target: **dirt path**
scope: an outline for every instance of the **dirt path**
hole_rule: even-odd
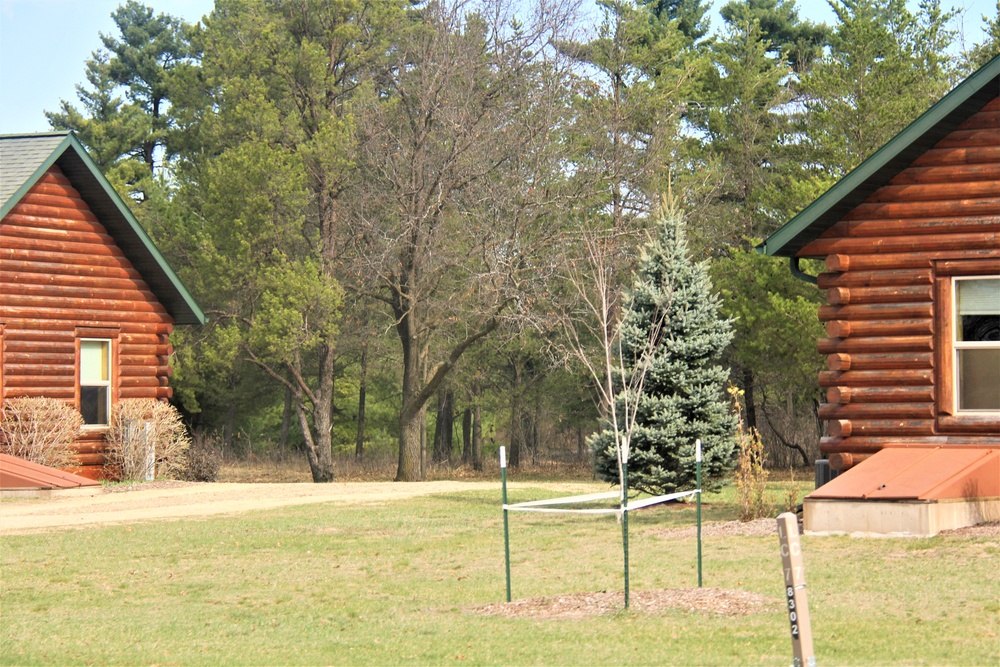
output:
[[[368,482],[324,484],[296,483],[277,484],[206,483],[115,493],[106,492],[92,496],[66,496],[50,499],[5,499],[0,502],[0,534],[25,534],[52,530],[77,528],[89,525],[208,516],[307,504],[333,502],[356,504],[380,503],[426,495],[474,490],[497,491],[499,507],[499,485],[494,482],[432,481],[417,483]],[[581,484],[544,484],[553,490],[572,492],[592,488]],[[539,484],[512,484],[511,488],[534,486]]]

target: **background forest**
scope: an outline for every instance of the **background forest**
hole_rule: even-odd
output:
[[[732,1],[720,7],[724,28],[710,34],[709,5],[698,0],[598,0],[599,24],[583,20],[573,0],[219,0],[201,24],[191,25],[130,0],[112,15],[118,29],[88,61],[77,99],[46,115],[54,129],[74,129],[211,319],[205,327],[180,327],[173,336],[175,402],[194,430],[234,453],[305,455],[316,482],[334,479],[337,458],[395,458],[398,480],[422,479],[432,464],[481,466],[500,444],[508,445],[511,463],[587,459],[586,437],[599,430],[597,391],[561,337],[566,319],[575,317],[586,245],[598,238],[614,261],[613,279],[627,287],[663,192],[684,210],[692,255],[710,262],[711,275],[736,332],[723,360],[744,399],[743,418],[762,433],[770,466],[809,465],[818,454],[819,292],[780,261],[756,254],[753,247],[918,116],[960,80],[1000,51],[999,15],[984,17],[986,41],[963,50],[952,27],[953,12],[934,0],[923,0],[914,14],[903,0],[830,0],[837,19],[833,26],[802,20],[792,0]]]

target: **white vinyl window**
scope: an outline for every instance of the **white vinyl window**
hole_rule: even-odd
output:
[[[954,383],[958,411],[1000,411],[1000,277],[983,277],[955,278],[954,283],[954,368],[955,374]]]
[[[111,341],[103,339],[80,339],[80,350],[79,380],[80,388],[80,411],[86,425],[108,425],[109,421],[111,396]]]

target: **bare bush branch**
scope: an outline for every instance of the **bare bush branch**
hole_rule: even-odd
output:
[[[6,399],[0,419],[0,450],[12,456],[50,467],[61,468],[73,465],[73,444],[83,424],[80,413],[65,403],[50,398],[29,397]]]
[[[114,469],[119,479],[127,481],[139,481],[157,478],[171,478],[183,472],[186,467],[186,454],[190,446],[190,438],[177,410],[170,404],[149,399],[130,399],[121,401],[113,408],[111,424],[106,435],[109,448],[106,455],[107,465]]]

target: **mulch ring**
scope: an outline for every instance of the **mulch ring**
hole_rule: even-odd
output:
[[[707,522],[702,525],[702,537],[737,536],[756,536],[777,535],[777,521],[773,518],[764,518],[746,522],[737,521]],[[695,538],[697,534],[697,526],[691,525],[650,532],[655,536],[667,539]]]
[[[777,609],[780,605],[774,599],[750,592],[710,588],[691,588],[632,591],[630,595],[630,612],[656,615],[675,610],[680,610],[724,616],[743,616]],[[470,612],[481,615],[514,618],[555,619],[580,619],[623,611],[623,591],[603,591],[598,592],[567,594],[515,600],[509,603],[498,603],[475,608]]]

